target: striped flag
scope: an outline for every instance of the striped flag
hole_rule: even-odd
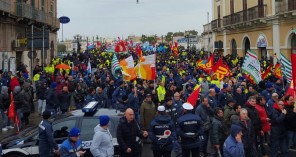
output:
[[[116,70],[120,70],[121,68],[119,64],[118,60],[115,53],[114,55],[113,53],[113,57],[111,65],[111,71],[113,75],[117,80],[118,78],[118,76],[116,74]]]
[[[250,76],[255,82],[257,84],[262,80],[261,75],[260,67],[260,63],[256,54],[250,50],[248,50],[246,55],[242,66],[242,70],[246,73],[250,75]]]
[[[292,79],[292,65],[290,61],[282,54],[282,51],[280,54],[280,62],[282,65],[281,69],[282,69],[283,74],[286,76],[288,83],[290,83]]]

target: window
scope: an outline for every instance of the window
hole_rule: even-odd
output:
[[[41,3],[41,10],[44,11],[45,4],[45,0],[42,0]]]
[[[31,6],[35,8],[35,0],[31,0]]]
[[[264,17],[264,1],[262,0],[258,0],[258,9],[259,13],[258,11],[258,17]]]
[[[53,123],[54,138],[61,138],[68,137],[69,132],[72,128],[76,126],[76,120],[74,119],[70,119],[68,120],[67,120],[55,123],[54,125]]]
[[[220,6],[221,5],[217,6],[218,18],[218,26],[220,29],[221,25],[220,27],[220,22],[219,22],[221,18],[220,11]]]
[[[99,123],[99,121],[97,117],[93,118],[83,118],[82,122],[81,125],[82,123],[81,130],[81,139],[87,141],[92,140],[92,139],[94,135],[94,129]],[[112,137],[116,137],[116,131],[117,125],[116,127],[112,119],[110,119],[109,126],[109,130],[112,136]]]

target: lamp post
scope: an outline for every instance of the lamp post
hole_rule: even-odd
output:
[[[189,39],[190,33],[189,32],[185,32],[185,36],[187,39],[187,49],[189,52]]]
[[[80,44],[80,40],[82,37],[81,36],[77,34],[77,35],[74,36],[74,40],[75,38],[77,42],[77,53],[80,53],[81,48]]]

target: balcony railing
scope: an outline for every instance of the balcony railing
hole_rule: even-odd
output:
[[[11,0],[0,0],[0,10],[7,12],[11,12],[12,11],[11,8]]]
[[[238,24],[246,22],[250,22],[250,21],[266,17],[267,15],[267,5],[263,5],[265,6],[256,6],[248,9],[223,17],[223,27],[228,26],[236,24]]]
[[[286,1],[282,1],[277,3],[276,8],[276,13],[284,13],[294,11],[296,11],[296,1],[294,0],[290,0]]]
[[[60,28],[60,23],[58,18],[53,16],[51,13],[47,13],[46,15],[45,13],[46,23],[46,24],[50,25],[56,28]]]
[[[213,30],[219,28],[221,28],[223,25],[223,20],[221,19],[217,19],[215,20],[214,20],[211,22],[211,26]]]
[[[37,19],[36,19],[38,22],[45,23],[46,20],[45,17],[46,16],[44,11],[38,10],[37,13]]]

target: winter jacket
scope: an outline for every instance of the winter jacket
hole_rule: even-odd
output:
[[[71,142],[70,138],[67,139],[61,144],[60,149],[60,157],[77,157],[76,151],[77,152],[79,151],[82,150],[82,143],[80,139],[75,143]]]
[[[70,105],[70,99],[71,95],[67,92],[63,92],[57,97],[59,98],[59,102],[61,110],[68,110]]]
[[[7,92],[8,88],[6,86],[2,86],[1,88],[0,99],[0,110],[1,108],[4,112],[5,111],[9,108],[10,102],[10,98],[8,94],[8,90]]]
[[[10,81],[10,87],[11,91],[14,91],[14,89],[16,86],[20,86],[20,84],[16,77],[13,77]]]
[[[93,156],[96,157],[113,157],[114,153],[114,148],[112,140],[113,139],[111,133],[110,135],[109,129],[105,129],[103,128],[99,125],[97,125],[94,129],[95,134],[94,135],[91,147],[90,146],[90,150]]]
[[[76,88],[77,83],[75,82],[77,81],[71,80],[73,81],[68,81],[68,89],[70,93],[74,92]]]
[[[215,116],[214,117],[212,120],[212,129],[210,131],[210,141],[212,146],[216,145],[220,145],[222,148],[222,146],[224,142],[227,137],[228,134],[226,133],[228,132],[227,129],[226,125],[223,119],[223,117],[219,117]]]
[[[287,131],[291,131],[296,132],[296,122],[295,124],[296,118],[296,114],[294,111],[293,113],[294,105],[288,105],[286,102],[285,104],[285,108],[287,112],[287,114],[286,114],[284,122],[285,122],[285,126],[287,130]]]
[[[59,101],[57,91],[56,93],[55,89],[51,88],[49,89],[47,89],[46,94],[47,92],[46,97],[46,109],[56,109],[59,105]]]
[[[152,150],[162,150],[171,151],[173,148],[173,141],[177,140],[176,139],[176,134],[174,124],[170,116],[164,115],[159,115],[155,117],[155,119],[150,123],[149,132],[149,137],[151,140],[153,144],[152,145]],[[171,134],[167,133],[167,134],[166,133],[169,129],[170,133]],[[166,135],[168,135],[167,136],[163,136]]]
[[[133,109],[135,111],[133,112],[138,112],[139,110],[139,98],[137,94],[137,96],[133,95],[136,93],[132,92],[128,95],[128,107]]]
[[[242,133],[243,133],[242,137],[242,141],[245,149],[249,149],[253,147],[253,143],[254,144],[256,139],[255,136],[254,129],[252,124],[251,119],[247,120],[246,122],[244,121],[239,120],[239,121],[233,123],[241,127],[242,129]]]
[[[148,129],[151,122],[154,118],[156,114],[156,107],[153,101],[150,102],[152,103],[148,103],[147,101],[144,101],[141,106],[140,111],[140,117],[142,128],[143,130],[147,130]]]
[[[24,83],[23,87],[24,85],[24,87],[20,94],[23,95],[22,107],[22,111],[25,113],[30,113],[31,111],[32,99],[33,95],[32,94],[29,90],[30,84],[28,83]]]
[[[218,105],[217,100],[215,96],[214,97],[210,96],[207,96],[208,101],[212,109],[216,109],[214,108],[218,107]]]
[[[226,157],[245,157],[244,148],[244,146],[242,142],[237,142],[235,138],[230,135],[225,141],[223,147],[223,156]]]
[[[87,104],[92,101],[96,101],[96,99],[95,95],[89,94],[88,94],[85,99],[85,104]]]
[[[282,112],[276,103],[275,102],[273,109],[274,107],[274,109],[271,115],[271,140],[275,139],[286,138],[286,129],[284,121],[286,115],[282,113]]]
[[[85,94],[84,90],[81,89],[81,90],[76,89],[74,92],[73,97],[74,95],[74,99],[76,103],[84,103],[85,99]]]
[[[14,89],[14,94],[13,92],[15,107],[16,105],[16,109],[22,109],[22,104],[24,100],[23,93],[22,95],[20,86],[16,86]]]
[[[261,126],[263,131],[266,132],[270,131],[271,127],[270,129],[270,125],[269,121],[267,121],[268,116],[267,115],[265,107],[260,105],[256,105],[255,107],[259,115],[261,122]]]
[[[135,120],[134,120],[129,123],[125,117],[121,117],[117,129],[117,139],[119,146],[121,154],[125,155],[130,154],[137,156],[139,152],[139,148],[138,144],[136,140],[136,137],[143,137],[139,126]],[[129,148],[133,149],[131,153],[126,153],[126,150]]]
[[[248,116],[252,121],[253,127],[256,134],[260,132],[262,129],[261,120],[259,116],[258,112],[254,106],[251,106],[247,101],[246,106],[246,108],[248,112]]]
[[[58,150],[58,146],[54,139],[53,134],[53,129],[51,123],[47,120],[42,120],[38,126],[39,132],[39,155],[43,157],[52,157],[53,151],[53,149]]]
[[[107,99],[108,99],[106,94],[104,92],[100,93],[96,92],[95,96],[95,100],[98,101],[98,108],[105,108],[107,105]]]
[[[41,85],[37,87],[36,92],[37,98],[41,100],[45,100],[46,98],[46,93],[47,87],[45,87],[42,85]]]
[[[236,104],[243,106],[246,102],[246,95],[242,93],[243,94],[239,94],[237,92],[234,96],[235,101],[236,99]]]
[[[231,116],[234,115],[236,115],[237,114],[234,109],[230,106],[229,105],[225,105],[224,110],[224,120],[225,122],[229,129],[232,123],[231,120]]]

